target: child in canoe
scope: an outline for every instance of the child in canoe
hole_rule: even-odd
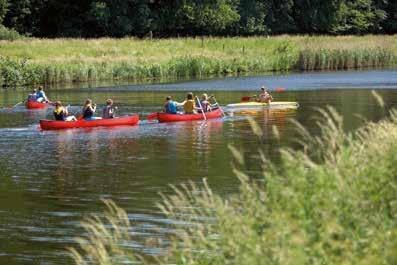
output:
[[[26,100],[31,101],[37,101],[37,90],[35,89],[33,89],[32,93],[28,95],[28,99]]]
[[[114,107],[113,104],[113,100],[111,99],[107,99],[106,102],[106,106],[103,108],[102,113],[102,118],[105,119],[111,119],[115,117],[115,112],[117,109],[117,107]]]
[[[177,114],[177,105],[178,103],[173,101],[171,96],[167,96],[166,99],[166,101],[164,105],[164,112],[166,113],[173,114]]]
[[[258,98],[257,99],[258,102],[265,103],[272,103],[270,102],[274,99],[273,98],[270,93],[269,93],[265,87],[262,87],[261,90],[261,92]]]
[[[53,112],[55,120],[60,121],[76,121],[76,120],[75,116],[71,115],[69,117],[69,114],[67,108],[63,107],[62,103],[60,101],[56,101],[55,104],[54,112]]]
[[[82,110],[83,115],[83,119],[86,120],[92,120],[101,119],[101,117],[96,117],[94,116],[96,109],[96,104],[93,104],[91,99],[87,99]]]
[[[200,113],[205,112],[210,112],[212,110],[210,102],[208,100],[208,96],[205,92],[204,94],[202,94],[200,101],[201,108],[198,109],[199,114]]]

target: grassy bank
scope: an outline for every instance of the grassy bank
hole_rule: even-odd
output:
[[[281,150],[282,162],[279,166],[269,163],[258,149],[263,161],[263,180],[252,181],[244,172],[244,160],[239,152],[231,148],[235,158],[235,172],[241,183],[239,193],[225,198],[217,195],[206,185],[191,184],[175,188],[175,195],[165,196],[160,207],[168,217],[178,221],[177,231],[168,255],[155,262],[159,264],[293,264],[396,264],[397,230],[397,110],[391,110],[388,118],[378,123],[368,123],[353,134],[344,134],[343,129],[343,119],[331,108],[319,111],[321,136],[314,137],[298,124],[297,128],[301,134],[300,141],[304,146],[303,151]],[[83,252],[72,251],[77,264],[85,264],[84,256],[89,255],[95,264],[118,264],[140,258],[122,247],[129,238],[127,218],[125,212],[108,202],[107,220],[91,219],[83,223],[90,236],[79,239]],[[261,137],[261,130],[253,124],[254,131]]]
[[[388,66],[396,64],[397,58],[397,35],[392,36],[367,36],[357,37],[351,36],[337,37],[281,36],[268,38],[262,37],[238,38],[196,38],[144,40],[130,38],[118,39],[93,39],[89,40],[79,39],[25,39],[13,41],[0,41],[0,82],[4,85],[10,86],[23,84],[68,82],[121,79],[138,79],[168,77],[199,77],[209,75],[217,75],[274,71],[299,70],[337,70],[344,69]]]

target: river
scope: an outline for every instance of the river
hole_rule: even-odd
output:
[[[276,147],[294,147],[295,132],[290,119],[296,119],[316,134],[312,118],[316,107],[333,106],[343,115],[346,130],[352,131],[363,123],[356,114],[373,121],[381,119],[386,114],[377,104],[371,93],[371,89],[376,89],[385,100],[386,108],[397,106],[397,69],[341,72],[297,73],[155,83],[111,85],[91,85],[79,84],[51,87],[46,90],[49,97],[71,105],[71,111],[77,112],[85,98],[91,98],[102,107],[106,98],[112,98],[119,109],[118,114],[140,113],[142,120],[138,126],[110,128],[78,129],[59,131],[41,131],[38,127],[39,119],[51,118],[51,110],[26,110],[22,105],[13,109],[7,108],[24,99],[29,88],[1,89],[0,95],[0,264],[71,264],[65,248],[74,245],[73,238],[81,234],[79,222],[90,213],[101,213],[104,208],[100,198],[111,198],[119,205],[126,209],[133,224],[133,239],[129,247],[148,255],[158,255],[163,251],[162,245],[145,246],[145,240],[156,238],[167,244],[170,220],[160,213],[155,204],[160,200],[159,192],[170,192],[169,184],[180,184],[189,181],[199,182],[205,177],[215,192],[226,195],[235,192],[238,182],[232,172],[230,164],[232,157],[228,149],[230,143],[246,154],[246,169],[252,177],[260,177],[260,165],[254,152],[260,147],[270,159],[277,163]],[[199,93],[205,92],[215,95],[221,105],[238,102],[242,96],[252,96],[262,85],[272,88],[281,87],[287,88],[285,92],[272,94],[276,100],[299,102],[300,106],[297,110],[277,110],[227,114],[226,118],[207,121],[162,124],[147,122],[144,116],[160,109],[166,96],[173,95],[176,100],[182,100],[188,91]],[[257,139],[253,134],[248,123],[247,116],[254,117],[264,132],[263,139]],[[277,142],[271,133],[273,125],[277,127],[281,137]]]

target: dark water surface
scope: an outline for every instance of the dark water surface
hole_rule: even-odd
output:
[[[77,222],[90,213],[100,213],[104,210],[100,198],[110,198],[126,209],[133,224],[134,240],[131,247],[147,254],[161,254],[161,246],[144,247],[144,242],[155,238],[162,239],[163,244],[167,243],[168,225],[173,222],[159,213],[155,205],[159,200],[158,192],[170,192],[169,184],[185,183],[189,180],[200,182],[202,178],[207,178],[210,185],[216,192],[223,194],[235,192],[238,183],[230,167],[231,156],[227,145],[232,144],[245,152],[248,172],[253,176],[260,177],[260,167],[254,151],[260,146],[268,157],[277,162],[276,148],[280,146],[293,146],[294,130],[289,118],[295,118],[313,131],[314,124],[310,118],[314,113],[313,107],[333,106],[344,116],[346,130],[353,130],[362,123],[354,114],[358,114],[370,120],[379,120],[385,114],[377,105],[369,89],[375,89],[384,97],[387,107],[397,106],[397,70],[378,71],[294,74],[284,75],[244,77],[157,84],[94,87],[49,88],[47,94],[52,99],[58,99],[72,106],[71,110],[77,112],[82,101],[88,96],[101,105],[107,97],[113,98],[122,114],[138,112],[143,120],[139,126],[111,128],[77,129],[54,132],[43,132],[38,129],[38,120],[51,117],[51,110],[30,111],[21,106],[14,109],[0,108],[0,264],[71,264],[64,249],[73,244],[73,237],[82,234]],[[224,118],[203,122],[186,122],[170,124],[147,123],[145,116],[151,112],[159,110],[165,96],[171,93],[177,99],[182,100],[186,91],[208,92],[215,95],[222,105],[238,102],[242,96],[253,94],[263,84],[271,88],[284,87],[288,90],[283,93],[274,93],[276,100],[297,101],[301,104],[298,110],[264,110],[228,115]],[[0,107],[11,106],[24,98],[28,89],[9,89],[0,91]],[[253,117],[264,130],[263,139],[258,139],[252,134],[247,116]],[[272,126],[277,126],[282,140],[278,144],[271,134]]]

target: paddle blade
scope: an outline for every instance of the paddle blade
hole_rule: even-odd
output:
[[[282,87],[279,87],[275,89],[275,92],[280,92],[278,93],[283,92],[286,90],[286,89]]]
[[[245,96],[241,98],[241,102],[246,102],[250,101],[250,98],[252,97],[246,96]]]
[[[156,112],[154,113],[152,113],[147,116],[147,120],[149,121],[153,120],[158,119],[158,113]]]

